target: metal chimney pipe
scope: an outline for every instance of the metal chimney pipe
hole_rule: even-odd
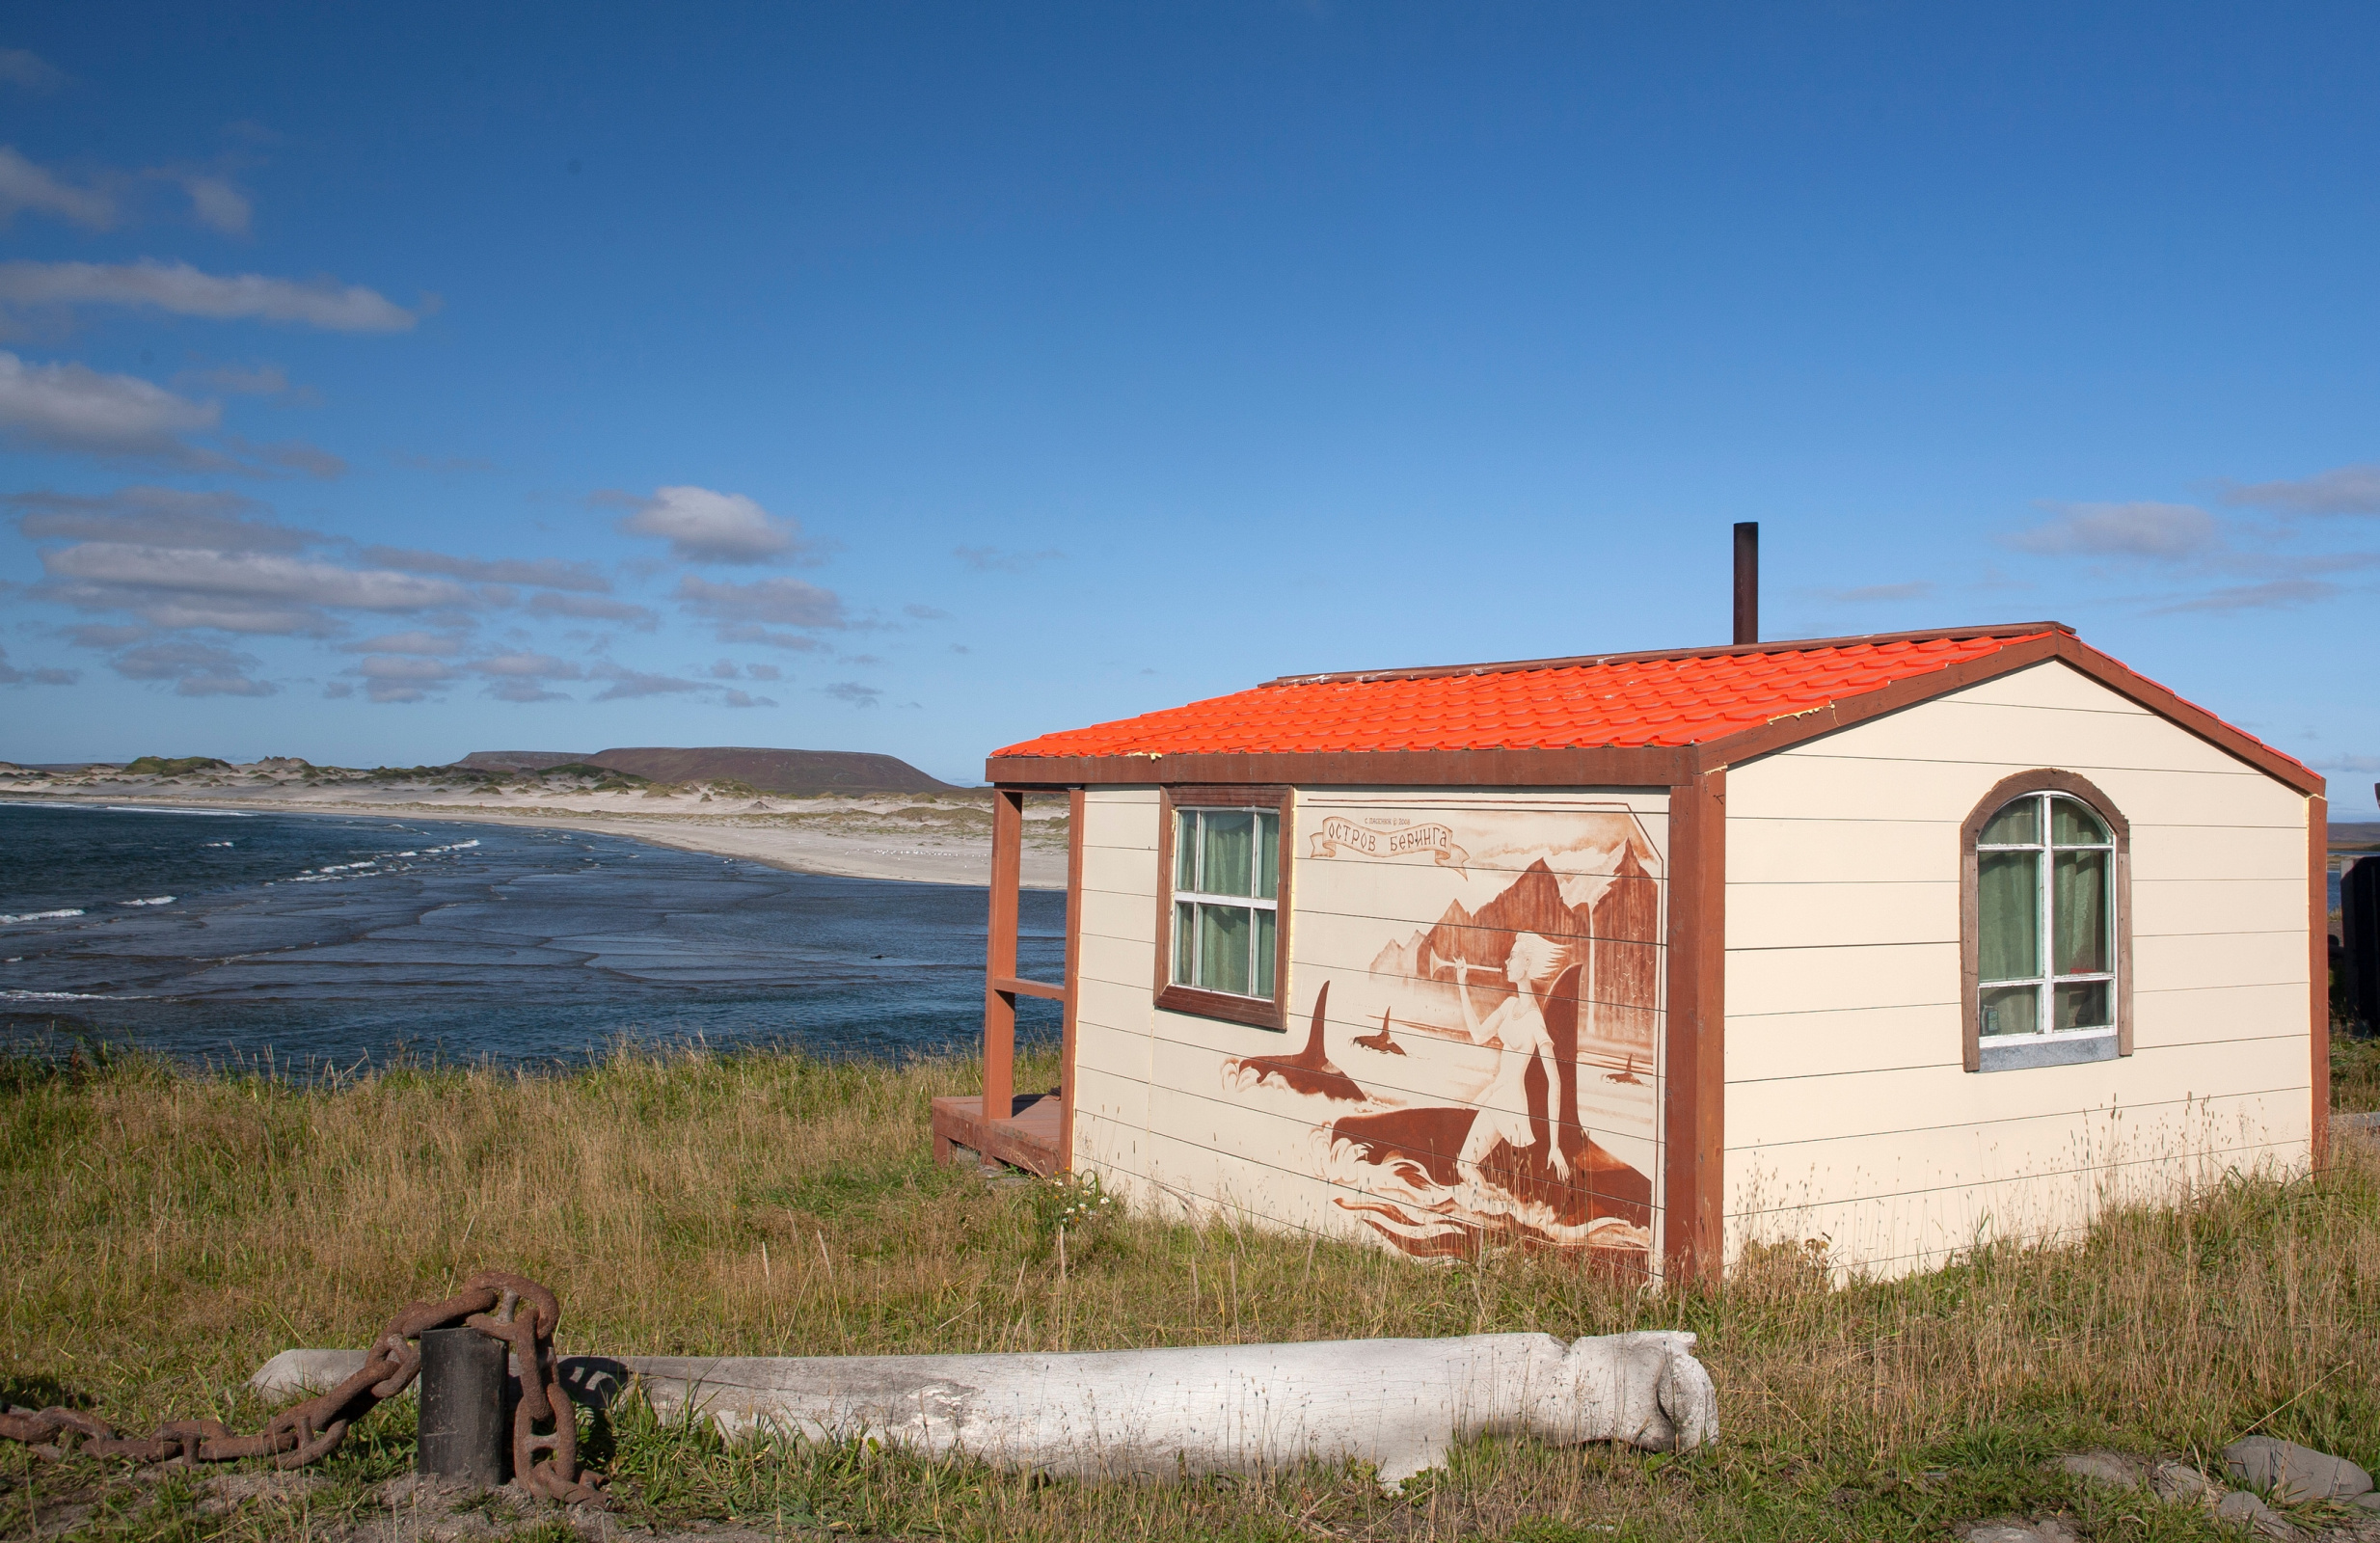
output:
[[[1759,639],[1759,527],[1756,522],[1741,522],[1734,525],[1733,642],[1738,645],[1758,643]]]

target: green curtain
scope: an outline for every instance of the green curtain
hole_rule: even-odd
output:
[[[1279,817],[1277,813],[1261,812],[1257,815],[1256,897],[1265,899],[1277,898],[1279,867]],[[1269,988],[1260,994],[1269,994]]]
[[[2039,975],[2039,853],[2018,851],[1978,853],[1979,947],[1979,979],[1986,981],[2019,979]]]
[[[2006,806],[1992,817],[1980,835],[1979,844],[1988,846],[2039,844],[2039,797],[2029,795]]]
[[[2059,798],[2052,800],[2053,844],[2059,846],[2103,846],[2109,843],[2110,837],[2104,826],[2087,806],[2072,799]]]
[[[1254,814],[1245,810],[1207,810],[1202,820],[1202,867],[1199,879],[1202,893],[1237,896],[1250,896],[1254,863]]]
[[[2039,1031],[2038,987],[2025,986],[1984,989],[1979,994],[1979,1032],[1986,1037],[2015,1034],[2033,1034]]]
[[[1250,955],[1251,910],[1233,907],[1201,905],[1197,907],[1200,934],[1199,986],[1208,989],[1239,995],[1250,995]]]
[[[2058,852],[2054,857],[2052,906],[2055,973],[2063,975],[2109,971],[2109,853],[2102,851]]]

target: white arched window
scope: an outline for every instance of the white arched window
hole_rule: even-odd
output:
[[[2070,773],[2042,771],[2005,779],[1979,805],[1962,831],[1962,947],[1967,1067],[1974,1071],[2097,1061],[2128,1053],[2128,826],[2099,790]]]

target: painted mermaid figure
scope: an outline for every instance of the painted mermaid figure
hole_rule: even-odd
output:
[[[1484,1182],[1479,1164],[1501,1140],[1522,1150],[1535,1146],[1538,1138],[1531,1125],[1524,1081],[1531,1065],[1542,1055],[1547,1087],[1558,1084],[1556,1050],[1544,1016],[1545,996],[1565,964],[1565,951],[1536,933],[1518,933],[1504,970],[1515,993],[1482,1020],[1471,996],[1468,974],[1476,967],[1465,961],[1456,964],[1459,994],[1467,1031],[1474,1043],[1501,1042],[1501,1048],[1496,1077],[1474,1099],[1478,1109],[1457,1158],[1457,1168],[1475,1183]],[[1556,1176],[1568,1179],[1571,1168],[1557,1142],[1551,1142],[1547,1162]]]

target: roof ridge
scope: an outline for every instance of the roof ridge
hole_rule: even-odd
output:
[[[1999,636],[2017,637],[2055,632],[2076,636],[2073,626],[2053,620],[1928,629],[1919,631],[1696,647],[1447,665],[1283,675],[1260,683],[1256,689],[1319,684],[1424,679],[1578,667],[1612,663],[1796,652],[1864,645]]]

